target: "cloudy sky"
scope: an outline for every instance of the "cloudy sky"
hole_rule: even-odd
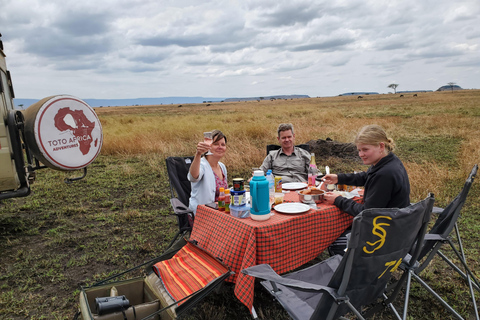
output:
[[[312,96],[331,96],[354,91],[370,91],[386,93],[392,90],[386,87],[393,82],[399,84],[398,90],[434,90],[452,81],[464,88],[480,88],[480,0],[470,0],[248,0],[0,0],[0,31],[17,98],[39,99],[56,94],[69,94],[82,98],[110,99],[181,96],[226,97],[245,97],[284,94],[306,94]]]

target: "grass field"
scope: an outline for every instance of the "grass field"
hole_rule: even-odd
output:
[[[228,137],[228,150],[224,162],[227,166],[230,185],[233,177],[249,177],[251,168],[260,165],[265,155],[265,145],[276,142],[276,128],[280,122],[291,122],[295,125],[296,143],[329,138],[341,142],[351,142],[357,130],[364,125],[374,123],[382,125],[397,144],[396,154],[402,159],[408,171],[412,188],[411,201],[423,199],[429,191],[435,193],[437,206],[445,206],[460,190],[473,165],[480,160],[480,90],[421,93],[416,98],[411,95],[371,95],[359,100],[355,97],[338,97],[246,102],[158,106],[96,108],[104,130],[104,143],[101,154],[90,167],[86,178],[68,186],[63,181],[68,174],[47,169],[38,172],[31,196],[0,201],[0,319],[71,319],[78,306],[79,285],[86,285],[139,264],[161,254],[176,231],[176,219],[170,215],[168,181],[164,159],[168,156],[193,155],[196,144],[202,137],[202,132],[220,128]],[[436,290],[466,318],[471,319],[471,304],[466,297],[468,287],[437,259],[424,274]],[[480,278],[479,250],[480,226],[478,221],[480,188],[477,181],[471,191],[459,223],[469,264]],[[185,317],[188,319],[250,319],[248,310],[234,298],[232,286],[227,284],[222,293],[212,295]],[[410,315],[411,319],[423,319],[425,314],[434,319],[451,319],[450,315],[422,289],[414,284]],[[288,319],[286,313],[259,287],[256,291],[255,306],[262,319]],[[365,166],[332,158],[316,158],[319,168],[330,165],[332,172],[366,170]],[[376,319],[390,319],[385,312]]]

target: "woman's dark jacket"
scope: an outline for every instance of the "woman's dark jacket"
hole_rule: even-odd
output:
[[[335,205],[348,214],[355,216],[365,209],[372,208],[402,208],[410,205],[410,185],[408,176],[406,170],[401,161],[396,155],[390,153],[380,160],[376,165],[372,165],[367,171],[355,174],[338,174],[338,184],[343,184],[357,186],[364,186],[364,203],[361,204],[349,199],[342,197],[337,197],[334,202]]]

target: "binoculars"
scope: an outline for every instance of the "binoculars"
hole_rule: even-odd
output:
[[[129,300],[124,296],[104,297],[95,298],[95,302],[96,310],[98,315],[102,315],[112,313],[118,311],[122,311],[128,309],[130,306]]]

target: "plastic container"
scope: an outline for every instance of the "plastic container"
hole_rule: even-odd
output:
[[[231,205],[237,206],[241,206],[246,204],[246,192],[245,190],[241,191],[230,190],[231,198]]]
[[[233,190],[236,191],[244,191],[244,179],[240,178],[235,178],[232,180],[233,184]]]
[[[281,191],[280,193],[275,193],[275,199],[274,203],[275,205],[280,204],[284,202],[284,195]]]
[[[232,217],[233,216],[237,218],[241,218],[241,219],[250,217],[250,206],[247,204],[239,206],[237,206],[231,205],[230,208]]]
[[[251,207],[250,211],[252,219],[260,221],[270,219],[269,193],[269,184],[264,175],[263,171],[259,170],[254,172],[253,178],[250,182]]]

